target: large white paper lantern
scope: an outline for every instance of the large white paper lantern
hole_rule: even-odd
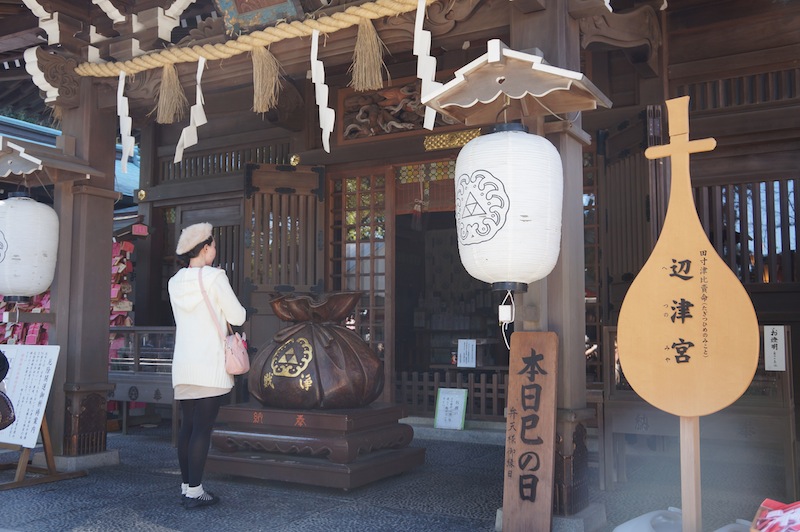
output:
[[[491,284],[493,289],[525,291],[528,284],[547,276],[555,266],[560,251],[563,179],[561,158],[555,147],[543,137],[529,134],[522,124],[498,124],[493,133],[477,137],[465,145],[457,158],[455,180],[456,223],[461,261],[469,274],[478,279]]]
[[[56,212],[49,206],[39,203],[24,193],[10,193],[8,199],[0,201],[0,292],[6,300],[22,300],[41,293],[48,289],[54,277],[58,244],[59,222]]]

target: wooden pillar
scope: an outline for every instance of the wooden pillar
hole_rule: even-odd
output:
[[[573,452],[584,444],[581,422],[586,416],[585,335],[585,302],[582,164],[582,143],[567,131],[546,136],[560,152],[564,171],[564,185],[561,252],[554,270],[546,279],[530,285],[521,302],[521,310],[515,330],[546,330],[558,333],[559,345],[557,442],[555,500],[556,513],[571,514],[581,510],[588,502],[585,481],[585,464],[575,464],[575,458],[585,463],[585,452]],[[548,64],[576,71],[580,70],[578,21],[569,15],[568,0],[547,0],[545,9],[529,13],[520,13],[511,2],[510,48],[521,51],[539,48]],[[542,133],[542,124],[533,121],[528,125],[531,132]],[[580,132],[581,116],[570,115],[565,119],[574,120],[573,126]]]
[[[118,196],[114,191],[114,172],[116,125],[113,110],[98,110],[96,87],[89,78],[80,81],[80,106],[65,110],[62,122],[62,133],[76,138],[76,155],[88,162],[90,166],[104,173],[104,177],[92,176],[84,180],[60,182],[55,185],[55,208],[60,220],[59,248],[55,279],[51,289],[56,322],[51,331],[50,343],[60,345],[61,349],[48,408],[48,418],[54,450],[57,455],[73,456],[105,451],[106,423],[106,401],[108,390],[108,342],[111,274],[110,270],[114,204]]]
[[[138,199],[138,214],[143,215],[143,223],[150,227],[150,235],[143,239],[136,239],[134,243],[137,262],[136,267],[136,278],[134,299],[136,312],[136,324],[149,326],[162,325],[167,322],[162,319],[170,311],[163,308],[161,297],[161,280],[163,240],[166,236],[160,221],[155,219],[155,211],[152,202],[148,201],[147,194],[156,183],[157,161],[157,137],[158,127],[155,122],[149,122],[140,129],[140,189],[144,195]]]

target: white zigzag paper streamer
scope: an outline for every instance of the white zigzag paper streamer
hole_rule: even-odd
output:
[[[312,81],[315,87],[316,102],[319,109],[319,120],[322,133],[322,141],[324,150],[330,154],[330,135],[333,130],[335,119],[335,111],[328,106],[329,88],[325,83],[325,75],[323,62],[318,60],[319,31],[314,29],[312,33],[312,39],[310,57]]]
[[[129,114],[129,109],[128,98],[123,95],[126,75],[125,71],[120,71],[117,93],[117,113],[119,117],[119,125],[122,148],[121,163],[123,172],[127,172],[127,163],[129,158],[133,155],[135,143],[135,140],[131,133],[132,129],[132,120]]]
[[[424,96],[434,91],[443,85],[442,83],[436,82],[435,79],[437,64],[436,58],[430,55],[430,50],[432,37],[430,32],[422,29],[425,16],[426,4],[426,0],[418,0],[416,13],[413,50],[413,54],[418,57],[417,77],[421,80],[421,100],[425,100]],[[436,115],[436,111],[430,107],[426,107],[424,119],[424,129],[433,130]]]
[[[201,87],[201,81],[206,62],[205,57],[200,57],[198,61],[196,77],[196,95],[195,104],[190,107],[190,120],[189,125],[184,128],[178,141],[175,152],[174,163],[178,163],[182,161],[183,155],[185,149],[198,143],[198,139],[197,128],[207,123],[207,118],[204,109],[204,99]]]

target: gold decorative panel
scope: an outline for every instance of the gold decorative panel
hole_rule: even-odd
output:
[[[431,151],[456,148],[462,148],[467,142],[481,135],[481,130],[478,128],[462,131],[431,135],[426,136],[424,140],[424,147],[426,151]]]

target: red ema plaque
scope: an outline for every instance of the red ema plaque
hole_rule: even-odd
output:
[[[147,225],[143,224],[134,224],[131,228],[132,234],[138,236],[147,236],[149,233]]]

